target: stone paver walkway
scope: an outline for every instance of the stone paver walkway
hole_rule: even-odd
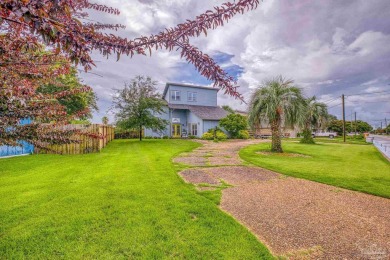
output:
[[[203,166],[184,170],[180,174],[185,181],[204,187],[207,183],[211,188],[220,185],[224,182],[234,186],[223,190],[220,208],[229,213],[250,230],[276,255],[285,256],[291,259],[390,259],[390,200],[383,198],[344,189],[301,179],[297,179],[257,167],[245,166],[237,154],[240,149],[250,144],[258,143],[258,140],[244,141],[213,142],[201,141],[203,146],[179,157],[174,161],[194,166]]]

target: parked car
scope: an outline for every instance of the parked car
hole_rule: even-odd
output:
[[[255,133],[254,138],[259,139],[267,139],[272,137],[272,134],[256,134]],[[290,133],[282,133],[281,136],[283,138],[288,138],[290,137]]]
[[[335,132],[321,131],[317,131],[319,132],[313,132],[312,134],[313,138],[318,137],[326,137],[333,138],[337,136],[337,133]]]
[[[259,139],[266,139],[272,137],[272,135],[270,134],[254,134],[254,138]]]

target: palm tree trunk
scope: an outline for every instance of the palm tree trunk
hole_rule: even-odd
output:
[[[272,138],[272,142],[271,151],[274,152],[283,153],[281,141],[281,136],[280,125],[281,123],[279,118],[278,118],[271,123]]]
[[[311,130],[310,123],[306,123],[304,128],[303,131],[303,137],[300,142],[302,143],[309,144],[314,144],[315,142],[312,136],[312,132]]]

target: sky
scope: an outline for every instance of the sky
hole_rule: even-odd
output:
[[[341,95],[345,95],[347,121],[356,112],[358,120],[365,120],[375,127],[385,124],[385,117],[390,124],[390,0],[333,0],[321,1],[301,0],[297,1],[275,0],[263,0],[257,9],[235,17],[222,27],[208,32],[207,37],[191,38],[191,43],[214,58],[222,68],[237,79],[240,91],[248,101],[252,90],[268,79],[280,75],[293,80],[297,86],[301,87],[306,97],[314,96],[328,105],[330,113],[342,118]],[[158,90],[162,91],[166,82],[190,83],[199,85],[208,85],[213,84],[200,75],[191,64],[180,58],[179,53],[160,50],[149,56],[122,57],[117,63],[115,55],[107,59],[97,52],[92,54],[97,66],[89,73],[80,72],[80,77],[97,92],[99,111],[94,113],[93,122],[100,122],[103,115],[108,115],[112,123],[113,115],[109,110],[114,88],[121,88],[136,75],[147,75],[158,81]],[[111,32],[122,37],[133,38],[157,33],[168,27],[172,27],[225,2],[217,0],[96,0],[94,2],[118,8],[122,13],[118,16],[91,11],[89,19],[100,23],[124,24],[127,29]],[[247,110],[246,104],[220,92],[218,98],[218,105],[229,105],[236,109]]]

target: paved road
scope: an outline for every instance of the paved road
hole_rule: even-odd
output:
[[[374,135],[370,135],[370,137],[374,137],[373,143],[377,148],[379,150],[390,160],[390,136]]]

